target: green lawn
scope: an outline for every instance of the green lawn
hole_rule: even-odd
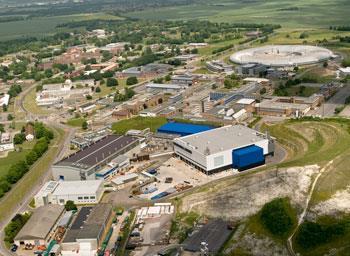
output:
[[[0,158],[0,177],[1,177],[7,174],[9,168],[12,164],[25,159],[26,154],[32,149],[35,143],[35,141],[27,142],[27,141],[20,145],[16,146],[17,150],[19,148],[23,148],[19,151],[17,151],[9,152],[6,158]]]
[[[167,122],[166,118],[160,117],[134,117],[134,118],[123,120],[117,122],[112,125],[112,129],[115,133],[120,134],[125,134],[128,130],[133,129],[142,130],[148,128],[150,128],[152,132],[154,132],[161,126]]]
[[[87,120],[86,119],[81,117],[79,118],[72,118],[68,120],[67,121],[67,125],[75,127],[82,127],[83,122]]]

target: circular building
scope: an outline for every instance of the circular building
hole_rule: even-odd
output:
[[[329,59],[335,55],[329,50],[325,48],[313,46],[303,45],[270,45],[261,47],[248,49],[237,52],[230,56],[230,60],[235,63],[240,64],[256,63],[263,64],[269,66],[275,67],[290,66],[295,66],[308,64],[312,64],[324,61]]]

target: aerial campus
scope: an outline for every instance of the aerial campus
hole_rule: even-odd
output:
[[[69,1],[1,0],[0,8],[0,256],[95,256],[114,255],[152,256],[156,255],[293,256],[350,255],[350,40],[349,1],[312,0],[304,1],[184,0],[113,0]]]

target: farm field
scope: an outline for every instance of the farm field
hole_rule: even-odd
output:
[[[332,1],[330,0],[315,0],[305,1],[301,0],[293,1],[284,0],[280,1],[253,1],[235,0],[233,1],[223,0],[217,1],[204,1],[204,3],[190,6],[182,6],[170,7],[127,13],[127,16],[135,18],[156,19],[207,19],[218,22],[257,23],[276,23],[280,24],[284,27],[305,28],[310,27],[328,27],[331,25],[346,25],[349,21],[348,10],[350,7],[350,2],[345,0]]]
[[[74,21],[78,21],[100,19],[111,20],[120,19],[119,17],[102,13],[95,13],[91,14],[87,13],[85,14],[81,14],[62,16],[57,16],[37,18],[30,19],[26,20],[9,22],[4,23],[0,23],[0,40],[9,40],[18,38],[23,37],[41,37],[46,35],[50,35],[62,31],[67,31],[55,27],[60,24]]]

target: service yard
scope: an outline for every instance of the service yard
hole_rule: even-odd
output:
[[[220,173],[209,176],[201,172],[177,158],[171,158],[158,168],[157,169],[157,173],[155,176],[158,182],[154,182],[142,188],[142,191],[151,191],[157,188],[157,190],[151,193],[143,194],[139,195],[140,198],[146,199],[150,199],[155,196],[162,192],[175,188],[178,192],[184,190],[188,188],[199,186],[207,183],[211,181],[231,175],[234,173],[232,170],[225,171]]]

